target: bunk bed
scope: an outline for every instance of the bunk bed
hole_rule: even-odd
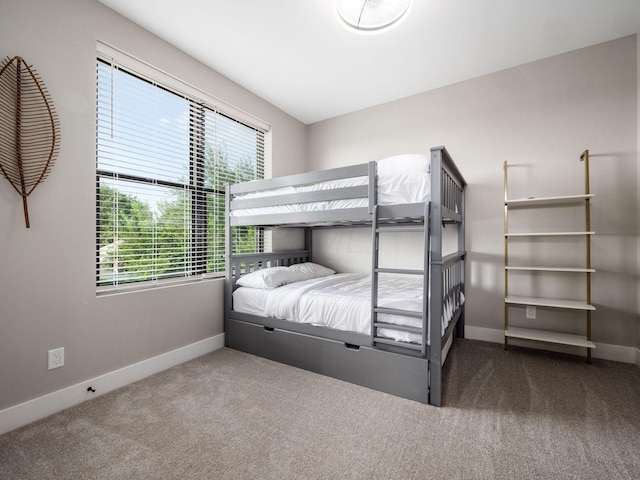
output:
[[[440,406],[442,402],[442,373],[443,363],[454,336],[464,337],[465,285],[465,181],[445,147],[433,147],[424,165],[417,156],[401,156],[363,164],[264,180],[228,185],[226,195],[226,236],[227,262],[225,305],[225,342],[228,347],[424,403]],[[317,228],[370,228],[372,247],[371,272],[367,274],[338,273],[312,262],[312,231]],[[304,249],[295,251],[270,253],[237,253],[233,251],[234,235],[244,226],[304,229]],[[413,232],[424,245],[424,254],[417,269],[381,268],[380,263],[380,244],[388,234]],[[443,228],[450,226],[457,232],[452,253],[443,256]],[[400,165],[402,176],[394,171]],[[342,298],[333,295],[342,292]]]

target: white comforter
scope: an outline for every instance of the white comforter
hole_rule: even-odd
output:
[[[416,174],[400,174],[382,177],[378,177],[378,203],[384,205],[395,204],[428,202],[430,198],[430,175],[426,173],[418,173]],[[236,209],[231,212],[231,216],[241,216],[301,212],[310,212],[336,209],[368,207],[368,198],[351,199],[326,201],[252,208],[246,209]],[[298,187],[287,187],[245,194],[237,197],[239,199],[252,199],[284,194],[320,191],[368,184],[367,178],[360,177],[336,181],[324,182]]]
[[[289,284],[269,291],[265,298],[265,291],[259,291],[264,305],[263,315],[295,322],[319,325],[335,329],[370,334],[371,323],[371,286],[370,275],[358,273],[346,273]],[[423,307],[423,290],[422,277],[413,277],[390,275],[379,275],[379,306],[421,312]],[[379,328],[378,334],[395,340],[421,344],[421,335],[389,329]],[[386,314],[378,314],[378,321],[388,323],[421,327],[422,319]],[[450,321],[456,308],[465,298],[459,298],[454,306],[452,302],[447,302],[442,320],[443,332]],[[243,311],[242,307],[234,294],[234,310]]]

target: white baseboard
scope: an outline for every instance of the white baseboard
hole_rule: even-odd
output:
[[[214,336],[108,373],[79,383],[75,385],[50,393],[0,411],[0,435],[88,400],[172,367],[224,347],[224,333]],[[87,387],[95,388],[95,393],[88,392]]]
[[[640,365],[640,350],[633,347],[616,345],[594,342],[596,346],[592,351],[592,357],[596,358]],[[485,341],[495,343],[504,343],[504,330],[470,326],[465,325],[465,336],[469,339]],[[526,347],[572,354],[582,350],[575,347],[570,347],[552,344],[521,340],[511,338],[509,341],[510,344],[526,346]]]

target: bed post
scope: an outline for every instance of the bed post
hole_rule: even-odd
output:
[[[430,348],[429,365],[429,404],[436,406],[441,406],[442,378],[442,326],[441,321],[442,317],[443,297],[442,274],[442,153],[442,147],[431,149],[431,206],[430,225],[431,237],[430,246],[431,272],[430,276],[431,284],[429,327]]]
[[[227,184],[225,194],[225,262],[226,270],[225,293],[225,299],[224,310],[225,314],[224,319],[224,328],[227,332],[227,322],[230,317],[232,307],[233,279],[232,250],[232,228],[230,222],[230,206],[231,192],[230,194],[231,185]]]
[[[311,228],[305,228],[304,231],[304,248],[308,253],[308,261],[312,262],[312,241],[313,229]]]
[[[374,206],[378,204],[377,179],[377,164],[374,160],[368,163],[368,198],[369,214],[373,215]]]
[[[462,220],[458,226],[458,252],[466,252],[465,243],[465,193],[466,189],[462,187],[461,194],[460,211],[462,218]],[[465,312],[466,300],[465,303],[461,305],[461,314],[456,327],[455,333],[458,338],[465,338]],[[460,261],[462,262],[460,276],[461,274],[461,292],[466,298],[465,283],[466,256],[463,256]]]

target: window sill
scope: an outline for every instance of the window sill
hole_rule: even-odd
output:
[[[192,278],[173,278],[151,281],[140,282],[110,286],[97,287],[96,292],[96,297],[101,297],[125,294],[164,288],[168,288],[189,285],[191,284],[225,279],[225,273],[211,274],[203,275]]]

